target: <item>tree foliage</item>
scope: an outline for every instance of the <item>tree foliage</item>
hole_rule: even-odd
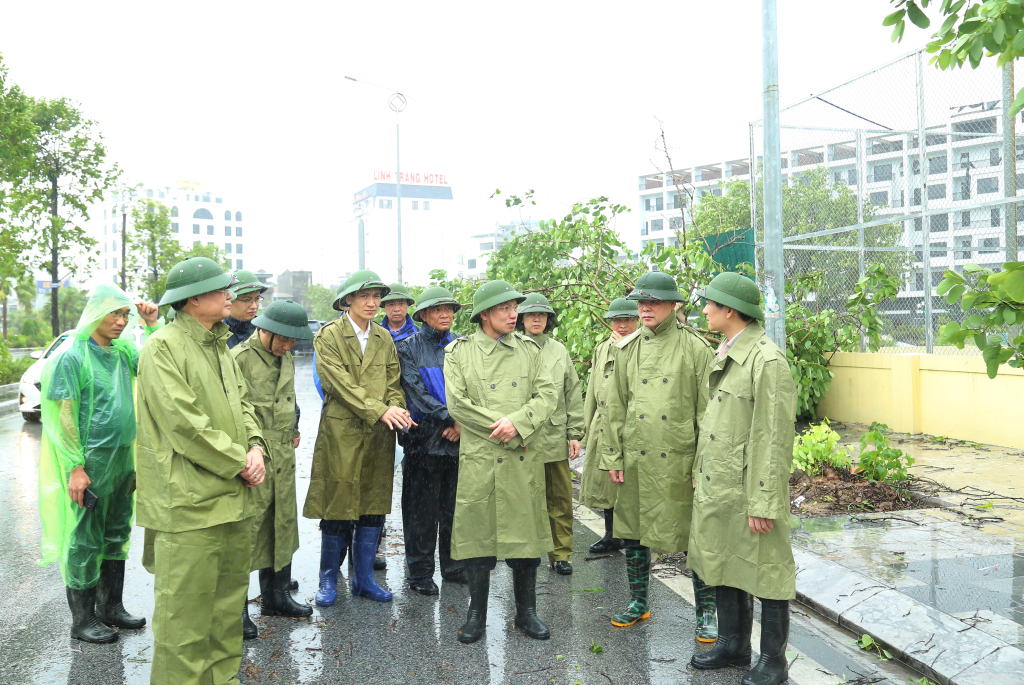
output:
[[[126,245],[126,272],[131,287],[145,294],[150,301],[158,302],[164,293],[166,276],[172,266],[182,260],[183,251],[172,231],[169,208],[157,200],[145,199],[131,206],[132,227]]]
[[[333,303],[336,297],[336,293],[332,290],[320,284],[311,284],[306,293],[306,300],[310,307],[312,318],[323,321],[328,321],[337,318],[338,312],[333,309]]]
[[[1024,54],[1024,4],[1016,0],[943,0],[933,3],[929,0],[889,0],[897,9],[884,18],[883,25],[893,27],[892,42],[901,42],[907,20],[919,28],[926,29],[933,25],[926,9],[937,7],[941,23],[925,50],[934,55],[929,62],[943,70],[960,68],[969,63],[972,68],[977,68],[984,58],[996,57],[999,68]],[[1024,106],[1024,89],[1020,89],[1008,113],[1015,116]]]

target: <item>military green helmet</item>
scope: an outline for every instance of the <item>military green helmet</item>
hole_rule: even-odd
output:
[[[399,283],[393,283],[388,286],[390,292],[386,296],[382,297],[381,303],[392,301],[405,300],[411,305],[415,305],[415,298],[414,298],[406,292],[406,287]]]
[[[298,340],[308,340],[313,338],[313,333],[309,328],[307,314],[303,307],[291,300],[279,300],[273,302],[259,315],[251,323],[258,328],[281,336]]]
[[[164,316],[165,322],[169,323],[174,320],[176,314],[176,310],[171,307]]]
[[[624,297],[617,298],[610,303],[609,308],[604,317],[606,319],[629,318],[639,318],[638,308],[635,302]]]
[[[367,288],[377,288],[381,290],[382,297],[386,297],[390,292],[390,288],[382,282],[379,276],[374,272],[370,270],[361,270],[354,273],[346,280],[334,301],[332,306],[336,310],[340,311],[340,306],[346,296]]]
[[[213,260],[205,257],[194,257],[183,260],[170,269],[166,279],[166,291],[157,306],[161,306],[174,303],[210,292],[227,288],[235,283],[234,276],[229,273],[225,273],[222,267]]]
[[[440,286],[433,286],[423,291],[416,303],[416,310],[411,316],[416,321],[422,323],[420,316],[421,312],[433,306],[444,304],[450,304],[457,313],[461,308],[461,304],[457,301],[449,290]]]
[[[519,305],[517,310],[520,317],[519,321],[521,329],[522,315],[528,313],[544,313],[548,314],[547,324],[544,332],[546,333],[558,326],[557,317],[557,312],[551,307],[549,302],[545,296],[539,293],[529,293]]]
[[[252,272],[244,270],[235,270],[234,275],[237,282],[231,287],[232,294],[236,297],[240,295],[252,292],[265,292],[267,288]]]
[[[470,319],[471,323],[480,323],[480,314],[490,308],[514,299],[518,303],[524,300],[525,296],[514,289],[508,282],[501,280],[492,280],[480,286],[474,294],[473,309]]]
[[[727,272],[717,275],[705,289],[700,293],[702,297],[712,302],[729,307],[755,319],[761,320],[765,318],[760,306],[761,294],[755,283],[750,279],[738,273]]]
[[[674,278],[669,274],[658,271],[651,271],[638,278],[634,289],[626,298],[630,300],[668,301],[681,302],[685,300],[678,290]]]

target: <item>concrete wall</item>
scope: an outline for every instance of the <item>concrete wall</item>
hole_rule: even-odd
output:
[[[1024,448],[1024,371],[1003,366],[995,379],[988,378],[983,360],[979,357],[914,354],[883,354],[838,353],[833,357],[830,368],[835,375],[830,388],[818,407],[818,415],[833,420],[869,424],[873,421],[887,424],[893,430],[906,433],[922,433],[1016,448]]]

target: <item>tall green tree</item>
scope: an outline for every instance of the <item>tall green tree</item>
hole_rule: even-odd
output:
[[[333,308],[333,304],[336,294],[334,291],[320,284],[311,284],[306,294],[306,301],[310,306],[312,318],[323,321],[331,320],[337,318],[337,313]]]
[[[32,118],[38,130],[34,153],[24,184],[12,191],[14,212],[23,217],[29,227],[30,242],[39,253],[42,268],[47,269],[52,282],[59,282],[62,276],[76,276],[82,264],[87,272],[96,259],[91,251],[97,242],[87,234],[80,222],[87,220],[89,205],[103,200],[106,190],[112,186],[119,174],[117,166],[106,165],[107,149],[94,121],[85,118],[73,102],[65,98],[55,100],[33,99]],[[50,322],[53,336],[60,334],[59,305],[60,289],[51,289]]]
[[[151,301],[158,302],[165,290],[166,275],[172,266],[182,259],[183,250],[173,233],[169,207],[156,200],[145,199],[131,207],[132,228],[127,237],[124,258],[126,263],[124,272],[128,277],[131,287],[145,293]]]
[[[120,270],[121,288],[127,291],[129,282],[128,275],[128,244],[129,243],[127,221],[129,214],[133,214],[143,183],[131,185],[121,177],[115,181],[112,198],[115,202],[115,217],[118,209],[121,216],[121,241]]]
[[[56,312],[56,319],[61,332],[72,329],[77,325],[87,303],[89,295],[87,291],[72,286],[65,289],[58,303],[58,308]],[[53,319],[52,302],[43,306],[43,317]]]

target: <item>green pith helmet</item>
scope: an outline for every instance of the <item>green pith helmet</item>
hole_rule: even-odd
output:
[[[685,299],[678,291],[674,278],[669,274],[658,271],[652,271],[642,275],[637,281],[634,290],[627,296],[628,300],[668,301],[681,302]]]
[[[514,289],[508,282],[501,280],[492,280],[480,286],[474,294],[472,315],[470,319],[471,323],[480,323],[480,314],[490,308],[514,299],[518,303],[524,300],[525,296]]]
[[[557,312],[551,307],[549,302],[545,296],[539,293],[529,293],[525,298],[518,306],[519,321],[522,322],[522,315],[528,313],[547,313],[548,317],[544,332],[546,333],[550,331],[558,325],[557,318]]]
[[[415,299],[411,295],[407,294],[405,286],[399,283],[393,283],[388,286],[390,292],[382,298],[381,302],[382,304],[389,301],[399,301],[404,299],[411,305],[415,305]]]
[[[236,297],[240,295],[257,291],[261,293],[268,289],[252,272],[244,270],[237,270],[233,272],[236,282],[231,288],[232,294]]]
[[[234,284],[234,276],[229,273],[225,273],[222,267],[213,260],[205,257],[192,257],[176,264],[169,272],[166,279],[166,291],[157,306],[162,306],[214,291],[224,289]]]
[[[346,296],[366,288],[377,288],[381,290],[382,297],[386,297],[390,293],[390,288],[382,282],[379,276],[374,272],[370,270],[361,270],[354,273],[346,280],[334,301],[332,306],[336,310],[340,311],[339,306]]]
[[[705,299],[731,308],[755,319],[762,320],[766,317],[760,307],[761,294],[755,283],[750,279],[740,274],[728,272],[717,275],[700,295]]]
[[[313,338],[313,333],[309,328],[307,314],[303,307],[291,300],[280,300],[271,303],[260,316],[253,319],[252,324],[256,327],[281,336],[298,340],[308,340]]]
[[[461,304],[456,300],[448,289],[440,286],[433,286],[423,291],[416,303],[416,310],[411,316],[416,321],[422,323],[420,316],[421,312],[433,306],[444,304],[450,304],[457,313],[461,308]]]
[[[635,302],[624,297],[617,298],[610,303],[609,308],[604,317],[606,319],[629,318],[639,318],[638,308]]]

